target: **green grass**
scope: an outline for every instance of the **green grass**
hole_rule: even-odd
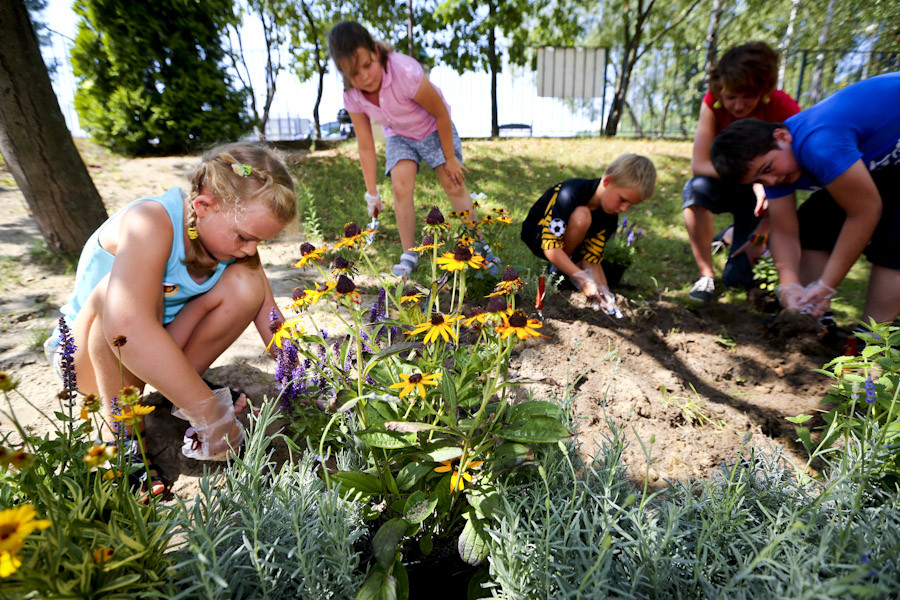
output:
[[[599,177],[605,165],[624,152],[635,152],[649,156],[658,169],[657,189],[653,197],[630,210],[626,216],[646,233],[638,246],[635,262],[626,273],[620,291],[633,300],[662,296],[688,304],[687,294],[697,275],[682,217],[681,191],[690,174],[691,141],[654,140],[514,138],[510,139],[465,141],[463,146],[468,188],[471,193],[482,192],[488,196],[482,208],[507,208],[515,223],[485,234],[497,255],[523,273],[540,273],[544,266],[519,239],[519,226],[534,201],[551,185],[570,177]],[[310,192],[326,242],[336,241],[346,221],[354,220],[361,224],[368,221],[363,198],[365,188],[357,157],[355,141],[348,141],[331,150],[311,154],[293,171],[296,177]],[[390,183],[383,175],[384,155],[379,147],[379,186],[387,211],[381,221],[380,232],[372,252],[373,264],[380,270],[387,271],[400,255],[399,238],[393,216]],[[835,313],[840,322],[847,323],[860,316],[863,304],[869,267],[864,258],[852,269],[834,302]],[[448,213],[451,208],[434,172],[427,168],[421,168],[416,187],[417,217],[421,220],[433,204]],[[747,294],[741,291],[726,291],[720,301],[743,303]],[[716,215],[717,231],[731,222],[731,214]],[[300,215],[308,214],[309,199],[300,193]],[[721,273],[726,257],[721,253],[715,257],[717,273]]]

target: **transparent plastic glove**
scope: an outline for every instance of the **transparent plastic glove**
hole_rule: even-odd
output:
[[[213,395],[202,402],[200,406],[188,408],[175,408],[172,412],[173,416],[188,420],[192,426],[186,431],[183,443],[182,452],[185,456],[199,460],[225,460],[229,454],[238,448],[243,441],[243,428],[235,418],[231,394],[227,388],[221,388],[213,391]]]
[[[616,297],[607,286],[599,286],[599,308],[603,310],[605,314],[619,318],[623,318],[623,314],[617,306],[616,303]],[[597,307],[597,303],[595,303],[595,310]]]
[[[368,216],[372,218],[377,217],[383,210],[383,205],[379,192],[371,196],[367,191],[365,194],[365,199],[367,204]]]
[[[797,302],[801,312],[809,314],[816,317],[820,317],[830,306],[830,300],[836,295],[836,290],[828,286],[818,279],[807,286]]]
[[[793,310],[799,310],[798,300],[799,301],[804,292],[804,287],[799,284],[792,284],[782,285],[778,286],[778,293],[779,301],[783,308]]]
[[[600,292],[593,278],[593,272],[589,269],[585,269],[577,272],[570,277],[573,283],[579,290],[582,293],[590,299],[594,300],[595,304],[600,301],[599,296]]]

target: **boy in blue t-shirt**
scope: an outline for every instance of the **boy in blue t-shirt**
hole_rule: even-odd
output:
[[[892,73],[857,82],[779,124],[747,119],[726,127],[712,145],[711,156],[716,169],[724,177],[744,183],[759,182],[765,184],[771,228],[769,241],[781,284],[781,300],[783,307],[821,316],[828,308],[836,288],[864,250],[873,265],[863,318],[890,323],[900,312],[900,73]],[[798,189],[818,190],[797,210],[794,191]]]
[[[561,273],[569,277],[579,290],[608,312],[615,310],[615,296],[610,292],[601,263],[605,245],[616,231],[618,214],[650,197],[655,187],[656,171],[651,159],[635,154],[623,154],[610,163],[601,179],[568,179],[551,187],[535,202],[522,225],[521,238],[536,256],[550,262]]]

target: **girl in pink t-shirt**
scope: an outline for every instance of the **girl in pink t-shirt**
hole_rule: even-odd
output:
[[[473,211],[473,203],[465,184],[465,168],[462,164],[461,142],[450,117],[450,110],[439,89],[429,82],[420,64],[414,59],[395,52],[384,42],[374,40],[368,31],[357,22],[347,21],[335,25],[329,33],[330,54],[345,79],[344,104],[353,123],[357,139],[361,166],[366,187],[365,197],[370,217],[375,217],[384,209],[377,188],[377,161],[371,122],[382,124],[386,138],[386,174],[391,178],[397,224],[403,250],[399,263],[392,268],[396,276],[408,276],[417,265],[417,254],[408,250],[415,245],[415,209],[413,199],[416,176],[420,162],[424,160],[437,174],[441,184],[456,211]],[[496,259],[489,252],[483,252],[497,271]]]

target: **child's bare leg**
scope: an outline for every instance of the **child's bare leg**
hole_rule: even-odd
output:
[[[688,233],[693,255],[701,276],[714,277],[714,273],[712,265],[712,243],[715,236],[713,212],[701,206],[693,205],[683,210],[684,219]]]
[[[404,252],[415,245],[415,221],[414,190],[416,177],[418,169],[418,164],[411,160],[400,160],[391,170],[391,178],[394,197],[394,207],[398,230],[401,241]]]
[[[819,278],[824,270],[830,255],[828,252],[817,250],[809,250],[803,249],[801,255],[800,266],[798,274],[801,284],[805,286]]]
[[[465,183],[457,183],[451,180],[447,172],[446,166],[442,164],[435,168],[435,171],[443,188],[455,211],[470,211],[467,221],[471,227],[476,223],[475,213],[473,205],[473,201],[466,187]]]
[[[592,222],[591,212],[587,207],[581,206],[573,211],[567,224],[563,237],[563,248],[567,255],[571,257],[584,240],[587,232]]]
[[[900,312],[900,271],[877,265],[873,265],[868,287],[863,321],[868,322],[869,316],[879,323],[892,322]]]

